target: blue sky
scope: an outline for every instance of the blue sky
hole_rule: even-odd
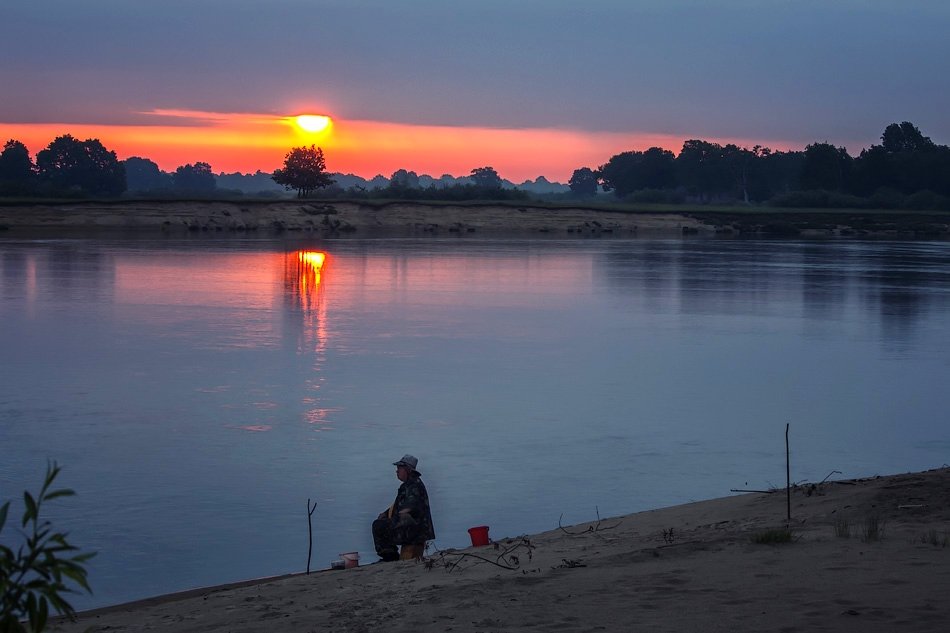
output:
[[[0,5],[4,36],[0,41],[0,123],[155,123],[157,117],[140,114],[158,109],[286,114],[305,110],[324,111],[343,118],[412,124],[506,128],[553,128],[583,131],[669,134],[692,138],[738,138],[806,144],[818,140],[846,144],[852,152],[878,139],[886,124],[910,119],[937,142],[950,143],[950,2],[943,0],[727,0],[715,1],[571,0],[482,0],[478,2],[342,0],[208,0],[145,2],[134,0],[33,0]]]

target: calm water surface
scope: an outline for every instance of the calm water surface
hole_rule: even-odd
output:
[[[64,466],[61,483],[77,490],[78,498],[54,502],[48,515],[85,548],[99,551],[90,568],[95,595],[74,601],[82,609],[197,586],[304,570],[307,553],[307,499],[315,501],[313,568],[325,568],[340,552],[359,550],[365,563],[375,560],[368,524],[391,500],[398,484],[391,463],[407,451],[416,454],[431,493],[439,547],[465,546],[470,526],[488,524],[495,538],[552,529],[563,513],[564,524],[728,494],[730,489],[784,485],[784,425],[791,424],[792,478],[796,481],[883,474],[936,467],[950,460],[950,247],[946,242],[686,240],[283,239],[143,238],[19,239],[11,233],[0,240],[0,499],[13,498],[18,521],[21,491],[38,487],[48,458]],[[325,254],[323,267],[307,252]]]

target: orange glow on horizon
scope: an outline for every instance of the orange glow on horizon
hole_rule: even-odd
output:
[[[574,170],[583,166],[595,168],[621,152],[658,146],[678,153],[684,141],[691,138],[750,147],[756,144],[769,145],[774,150],[795,149],[794,143],[768,143],[738,139],[711,138],[694,135],[598,132],[549,128],[513,129],[416,125],[363,120],[327,119],[327,127],[312,133],[298,124],[301,117],[246,113],[221,113],[180,110],[155,110],[144,114],[154,116],[158,125],[91,125],[56,123],[26,124],[0,124],[0,137],[22,141],[34,156],[56,137],[68,133],[79,139],[97,138],[121,159],[137,156],[155,161],[162,170],[171,172],[181,165],[201,161],[209,163],[215,173],[271,171],[281,166],[290,148],[315,144],[323,148],[330,172],[355,174],[369,179],[378,174],[386,176],[401,168],[438,178],[442,175],[466,176],[476,167],[493,166],[501,177],[516,182],[543,176],[553,181],[567,182]]]

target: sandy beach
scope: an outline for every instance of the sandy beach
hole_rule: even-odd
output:
[[[355,232],[360,235],[381,232],[435,233],[452,234],[507,232],[554,233],[598,233],[635,234],[641,231],[688,231],[713,230],[703,223],[684,214],[662,213],[625,213],[578,207],[547,207],[528,204],[512,206],[488,203],[457,204],[402,202],[380,204],[328,201],[171,201],[141,201],[87,202],[0,206],[0,225],[9,229],[36,228],[150,228],[171,231],[310,231],[328,234]]]
[[[529,202],[505,204],[489,202],[331,201],[293,199],[276,201],[248,200],[130,200],[0,204],[0,229],[6,235],[25,235],[35,231],[108,230],[175,233],[296,232],[324,236],[352,235],[357,237],[438,235],[445,236],[598,236],[701,235],[724,234],[818,237],[845,236],[907,237],[928,239],[950,237],[950,222],[946,213],[928,212],[839,212],[831,210],[757,209],[739,212],[687,206],[675,211],[625,210],[579,206],[553,206]]]
[[[186,592],[80,614],[77,623],[58,621],[51,629],[59,632],[190,631],[215,632],[288,631],[579,631],[884,631],[943,632],[950,620],[950,467],[925,472],[802,485],[792,489],[790,523],[785,490],[743,494],[564,527],[534,535],[491,535],[495,543],[482,547],[429,553],[423,562],[367,564],[351,569],[322,571]],[[768,543],[785,535],[787,526],[790,542]]]

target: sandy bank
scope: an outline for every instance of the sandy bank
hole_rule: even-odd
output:
[[[146,202],[86,202],[13,206],[0,206],[0,224],[12,228],[158,228],[166,230],[222,231],[287,230],[317,231],[324,233],[420,232],[453,233],[493,232],[612,233],[629,235],[644,231],[697,231],[710,229],[702,222],[684,215],[667,213],[625,213],[575,207],[554,208],[528,205],[464,204],[393,203],[374,205],[350,202],[286,201],[275,202],[185,201],[150,201]]]
[[[77,623],[55,625],[54,631],[380,631],[786,631],[945,631],[950,617],[950,467],[926,472],[799,487],[791,494],[791,543],[759,544],[753,540],[787,524],[785,491],[772,494],[752,493],[630,515],[524,537],[500,539],[497,545],[432,555],[426,563],[409,562],[366,565],[355,569],[312,573],[236,586],[213,588],[83,614]],[[881,538],[866,538],[876,519]]]
[[[0,204],[0,228],[12,233],[40,230],[105,229],[211,232],[259,231],[264,232],[301,231],[327,235],[353,234],[357,236],[392,235],[549,235],[553,236],[685,234],[764,235],[782,237],[872,236],[929,239],[950,237],[950,214],[937,212],[908,212],[750,209],[730,210],[703,207],[669,211],[629,210],[623,211],[577,206],[555,207],[529,203],[515,204],[476,202],[454,204],[431,202],[284,201],[119,201]]]

